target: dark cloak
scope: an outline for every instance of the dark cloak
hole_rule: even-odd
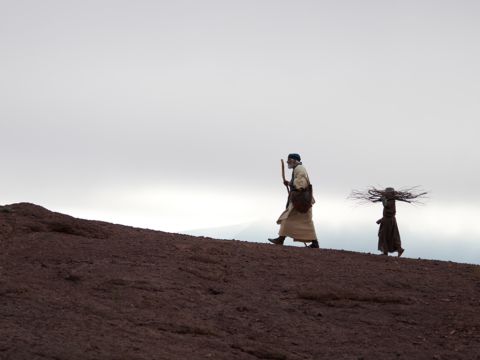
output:
[[[383,213],[383,217],[381,220],[378,235],[379,239],[378,244],[378,250],[382,251],[384,254],[390,252],[396,252],[402,249],[400,236],[398,227],[395,215],[396,215],[396,208],[395,199],[391,198],[383,198],[382,202],[384,206]]]

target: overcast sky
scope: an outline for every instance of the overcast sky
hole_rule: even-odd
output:
[[[27,201],[79,216],[173,231],[229,225],[271,218],[273,236],[277,230],[275,222],[284,205],[286,192],[280,180],[280,159],[290,152],[301,153],[319,200],[313,213],[317,226],[358,226],[381,213],[381,208],[358,208],[345,199],[352,190],[372,185],[397,187],[419,185],[431,193],[429,202],[421,209],[403,206],[399,212],[412,228],[431,230],[432,240],[447,232],[451,239],[480,239],[480,180],[478,135],[480,112],[480,1],[384,1],[260,1],[164,1],[48,0],[42,1],[0,0],[0,115],[1,203]]]

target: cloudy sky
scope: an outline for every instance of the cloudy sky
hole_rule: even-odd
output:
[[[480,2],[471,0],[337,1],[262,1],[62,0],[0,1],[0,117],[1,203],[28,201],[71,215],[169,231],[218,228],[241,224],[262,224],[265,234],[259,232],[243,240],[262,239],[276,234],[275,221],[284,206],[286,191],[280,180],[280,160],[290,152],[300,152],[315,188],[317,200],[314,217],[321,245],[375,252],[376,221],[382,210],[375,206],[359,206],[346,199],[352,189],[361,189],[370,185],[398,187],[420,185],[431,193],[425,207],[399,206],[397,215],[406,250],[421,246],[425,249],[404,254],[480,263],[480,180],[478,134],[480,114]]]

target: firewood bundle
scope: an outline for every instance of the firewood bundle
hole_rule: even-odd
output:
[[[428,192],[421,190],[418,186],[414,186],[416,187],[404,188],[398,190],[394,190],[391,188],[383,189],[379,189],[374,187],[370,187],[365,190],[353,190],[348,198],[355,200],[361,203],[380,202],[384,198],[389,198],[409,203],[418,204],[423,204],[422,200],[424,200],[427,196]]]

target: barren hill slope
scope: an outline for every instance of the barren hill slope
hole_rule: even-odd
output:
[[[236,241],[225,241],[154,231],[74,218],[49,211],[36,205],[21,203],[0,208],[0,359],[338,359],[480,359],[480,266],[447,262],[405,259],[340,251],[285,247]]]

